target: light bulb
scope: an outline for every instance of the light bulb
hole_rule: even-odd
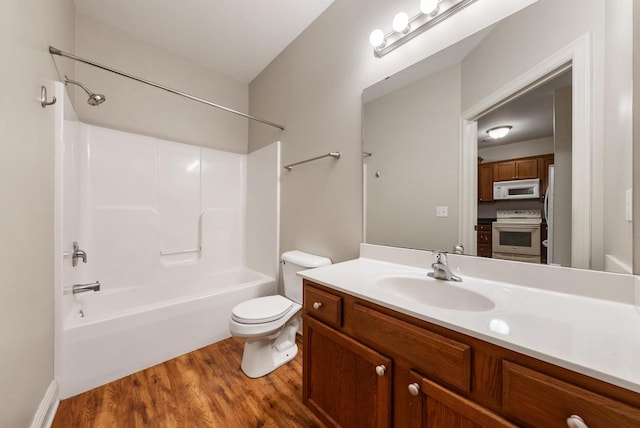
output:
[[[491,138],[495,139],[499,139],[504,137],[509,133],[512,128],[512,126],[498,126],[500,127],[495,127],[488,130],[487,131],[487,132]]]
[[[393,19],[393,23],[392,25],[394,30],[399,33],[404,32],[408,29],[408,22],[409,18],[407,14],[408,13],[402,12],[398,12]]]
[[[439,0],[421,0],[420,5],[420,9],[423,14],[432,15],[436,13],[438,9],[438,6]]]
[[[371,45],[375,48],[381,47],[385,44],[385,40],[384,33],[381,29],[376,29],[371,32],[369,39]]]

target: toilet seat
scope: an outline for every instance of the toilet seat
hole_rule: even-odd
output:
[[[237,322],[243,324],[259,324],[271,322],[281,318],[291,309],[294,304],[292,301],[280,295],[269,296],[252,299],[236,305],[232,310],[232,319]]]

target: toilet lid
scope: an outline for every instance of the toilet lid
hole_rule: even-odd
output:
[[[237,322],[247,324],[256,324],[270,322],[278,319],[288,312],[293,305],[292,301],[280,295],[276,295],[252,299],[239,304],[232,309],[232,319]]]

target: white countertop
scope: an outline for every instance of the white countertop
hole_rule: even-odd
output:
[[[636,392],[640,392],[640,309],[631,302],[623,302],[549,290],[548,284],[540,288],[513,284],[464,275],[464,267],[454,272],[463,277],[463,283],[446,282],[449,286],[465,288],[488,298],[494,303],[494,308],[483,311],[463,311],[430,306],[419,298],[408,298],[376,283],[377,279],[395,275],[426,277],[428,270],[413,266],[361,257],[357,259],[320,268],[299,272],[300,276],[333,289],[344,292],[388,308],[486,341],[596,378]],[[564,268],[564,278],[573,271]],[[598,279],[607,278],[606,274],[598,273]],[[585,275],[585,271],[578,271],[580,275]],[[611,284],[601,284],[605,288]]]

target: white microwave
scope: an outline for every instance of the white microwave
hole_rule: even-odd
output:
[[[503,181],[493,183],[493,200],[518,199],[538,199],[540,196],[540,179],[527,179],[525,180]]]

